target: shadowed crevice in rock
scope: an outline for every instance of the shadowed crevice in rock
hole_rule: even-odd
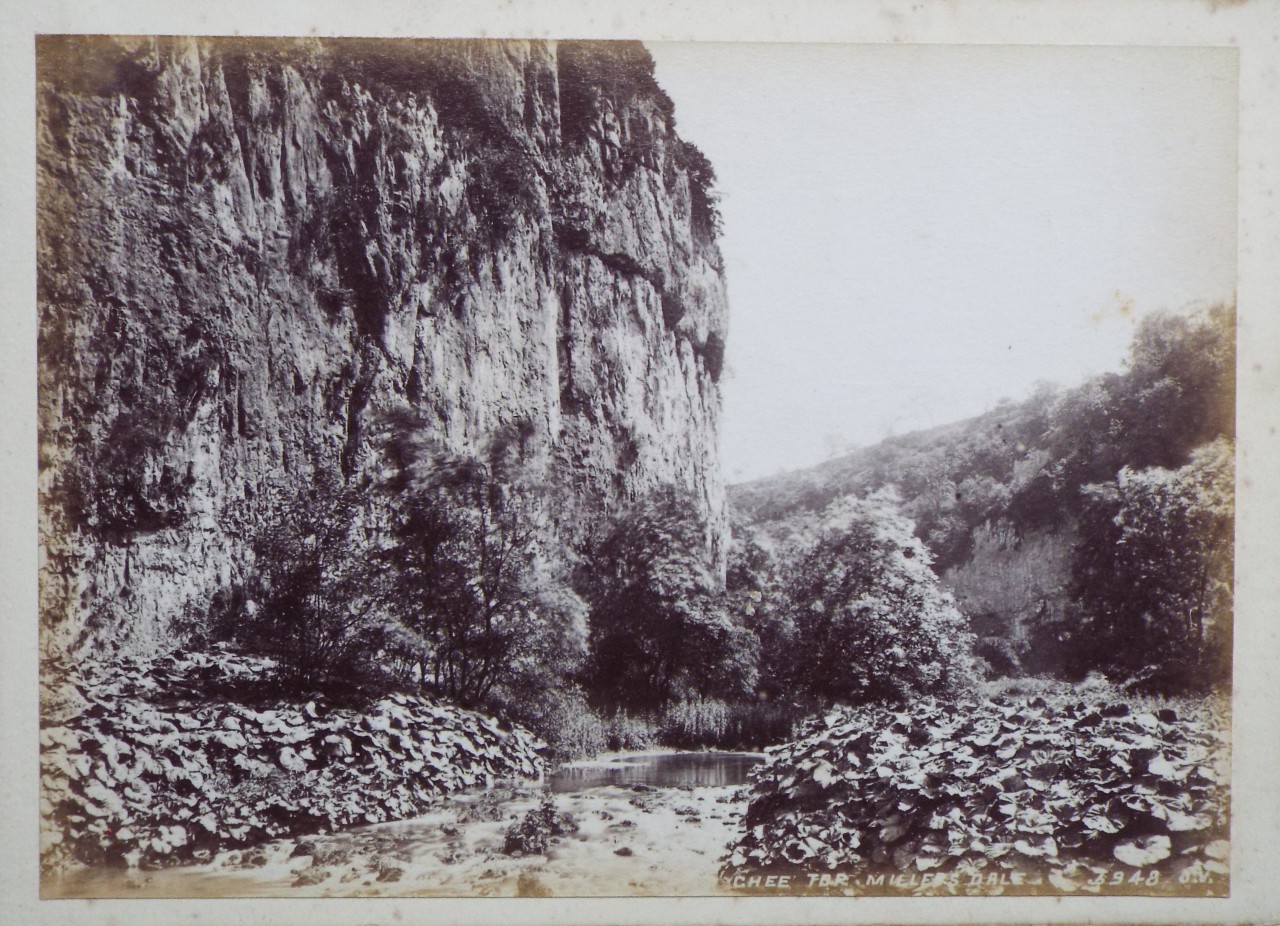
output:
[[[688,489],[709,525],[707,551],[723,570],[726,520],[718,454],[719,388],[727,315],[708,164],[675,134],[672,103],[655,82],[649,54],[637,43],[587,43],[46,37],[38,43],[39,363],[43,622],[54,650],[72,640],[142,653],[164,646],[172,620],[243,576],[265,494],[308,486],[323,472],[358,484],[374,471],[374,424],[396,410],[413,410],[456,451],[478,447],[515,421],[532,423],[526,451],[582,510],[613,510],[662,484]]]

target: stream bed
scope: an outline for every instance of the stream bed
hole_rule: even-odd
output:
[[[715,751],[623,754],[614,757],[567,764],[548,776],[547,785],[552,793],[573,793],[597,787],[642,785],[658,788],[691,788],[740,786],[747,783],[750,770],[762,760],[760,754]]]
[[[456,896],[615,896],[712,895],[720,893],[716,871],[729,843],[737,836],[745,804],[747,773],[763,758],[757,754],[713,752],[657,752],[609,755],[560,767],[542,782],[522,782],[445,797],[437,811],[412,819],[354,828],[334,834],[273,841],[259,847],[223,851],[207,863],[152,870],[80,869],[44,881],[44,897],[61,897]],[[503,853],[506,830],[550,795],[558,812],[570,814],[578,829],[552,838],[545,855],[514,856]]]

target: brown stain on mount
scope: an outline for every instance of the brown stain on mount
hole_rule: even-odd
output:
[[[1100,325],[1114,318],[1133,321],[1136,313],[1136,304],[1132,297],[1123,295],[1120,290],[1116,290],[1113,295],[1114,304],[1102,308],[1092,313],[1089,317],[1092,324]]]

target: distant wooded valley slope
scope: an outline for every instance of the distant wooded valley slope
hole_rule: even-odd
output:
[[[1025,402],[1006,402],[975,418],[895,437],[809,468],[728,487],[739,562],[756,537],[785,538],[814,528],[827,504],[850,493],[861,496],[892,486],[900,497],[900,505],[935,558],[935,568],[955,594],[979,638],[979,651],[1000,673],[1081,673],[1107,664],[1110,635],[1094,633],[1093,644],[1083,637],[1090,609],[1153,611],[1137,588],[1163,568],[1204,570],[1230,585],[1231,503],[1235,409],[1235,329],[1233,308],[1220,306],[1187,314],[1154,314],[1137,329],[1126,368],[1066,390],[1042,384]],[[1185,546],[1186,563],[1125,564],[1117,520],[1125,520],[1121,495],[1134,496],[1144,475],[1176,484],[1180,472],[1184,483],[1203,475],[1205,492],[1229,495],[1194,503],[1218,504],[1217,518],[1193,517],[1171,544]],[[1230,601],[1220,596],[1195,604],[1229,623]],[[750,584],[750,567],[739,567],[738,582]]]

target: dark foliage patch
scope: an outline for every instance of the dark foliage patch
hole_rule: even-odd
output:
[[[1136,711],[1121,701],[1100,706],[1040,697],[946,704],[927,699],[906,713],[873,707],[835,711],[811,723],[802,739],[777,749],[756,773],[743,834],[721,871],[727,877],[746,872],[846,873],[857,877],[876,872],[956,874],[981,882],[989,872],[1015,872],[1040,878],[1059,890],[1073,890],[1114,871],[1160,873],[1164,884],[1226,873],[1227,783],[1225,734],[1212,721],[1179,717],[1174,710]]]
[[[131,661],[84,670],[62,695],[82,704],[70,718],[41,730],[43,865],[55,866],[71,858],[87,863],[156,865],[205,858],[220,848],[302,833],[420,815],[442,794],[492,783],[497,778],[539,776],[542,764],[533,736],[474,713],[394,693],[361,712],[333,708],[321,701],[250,706],[236,701],[190,701],[194,693],[231,675],[245,681],[271,674],[271,662],[223,653]]]
[[[557,812],[553,798],[548,798],[506,830],[503,852],[509,855],[540,855],[546,853],[551,839],[578,832],[578,826],[572,815],[566,812]]]

